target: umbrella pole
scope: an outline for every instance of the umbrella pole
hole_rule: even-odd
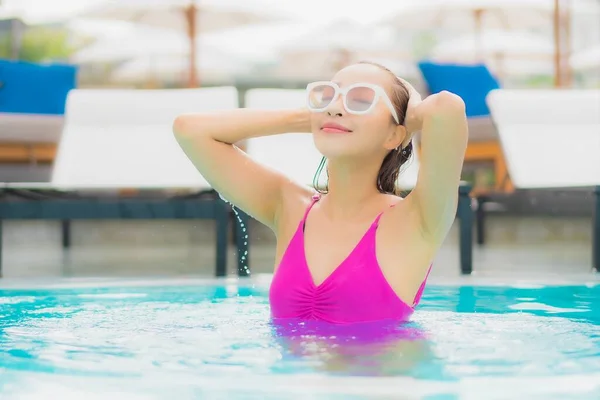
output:
[[[554,39],[555,43],[554,64],[555,72],[554,83],[555,87],[562,87],[562,70],[561,66],[562,62],[561,43],[561,31],[560,33],[561,23],[560,0],[554,0],[554,19],[553,17],[554,25]]]
[[[484,9],[474,9],[475,28],[476,48],[476,58],[477,62],[483,62],[484,60],[483,54],[482,31],[482,20]]]
[[[572,19],[571,12],[571,3],[572,2],[568,1],[566,6],[565,13],[565,18],[564,22],[565,26],[565,50],[563,59],[565,62],[564,64],[566,85],[571,86],[573,81],[573,72],[569,62],[572,52],[572,34],[571,23]]]
[[[197,28],[196,24],[197,18],[196,19],[197,9],[195,2],[196,1],[192,1],[190,5],[185,9],[186,16],[189,40],[190,47],[189,56],[190,56],[189,63],[189,78],[188,87],[194,88],[199,86],[199,80],[197,75],[196,58],[196,36]]]

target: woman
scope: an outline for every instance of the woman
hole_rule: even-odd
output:
[[[454,221],[458,198],[458,189],[468,134],[464,103],[457,95],[446,92],[431,95],[422,101],[412,86],[381,65],[363,62],[341,69],[331,82],[312,83],[307,89],[308,105],[307,109],[272,111],[241,109],[212,113],[179,116],[174,123],[174,133],[181,147],[207,181],[226,199],[273,230],[277,238],[276,265],[270,291],[271,312],[274,318],[293,318],[319,320],[336,323],[353,323],[392,319],[407,320],[420,298],[434,257]],[[327,160],[328,183],[326,193],[317,193],[256,162],[232,144],[253,137],[281,134],[288,132],[312,132],[315,145]],[[405,198],[397,197],[395,184],[401,165],[409,159],[412,151],[412,137],[417,130],[421,132],[421,163],[416,188]]]

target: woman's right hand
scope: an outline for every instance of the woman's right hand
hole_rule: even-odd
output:
[[[190,114],[178,116],[174,122],[173,129],[176,137],[187,137],[192,138],[209,137],[222,143],[231,144],[254,137],[267,136],[292,132],[310,132],[310,111],[304,108],[285,110],[264,110],[242,108],[208,113]]]

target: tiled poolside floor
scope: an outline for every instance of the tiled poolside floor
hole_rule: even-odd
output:
[[[215,257],[212,222],[192,223],[188,221],[159,223],[143,222],[76,223],[73,228],[73,244],[70,250],[64,252],[60,245],[59,226],[55,223],[45,222],[5,223],[2,255],[4,281],[72,277],[184,277],[213,276]],[[600,275],[591,271],[590,237],[586,235],[588,222],[583,221],[554,221],[547,228],[533,227],[535,223],[512,222],[506,226],[499,224],[491,229],[488,246],[474,248],[474,273],[472,277],[460,278],[456,225],[437,256],[431,281],[472,280],[514,280],[525,279],[544,280],[569,279],[600,282]],[[273,234],[263,229],[254,227],[251,243],[251,268],[254,275],[272,273],[274,258]],[[236,254],[232,247],[229,254],[229,270],[235,274]],[[527,229],[536,231],[527,234]]]

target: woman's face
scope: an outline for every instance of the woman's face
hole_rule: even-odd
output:
[[[367,114],[358,115],[348,112],[344,105],[343,96],[339,95],[336,99],[327,106],[323,112],[312,112],[311,117],[312,130],[316,147],[323,155],[329,159],[352,157],[366,157],[376,154],[384,154],[400,145],[404,139],[403,130],[399,128],[383,98],[377,99],[371,111]],[[366,64],[355,64],[341,70],[331,79],[342,89],[357,83],[366,83],[380,86],[388,97],[392,99],[392,89],[393,81],[388,72],[374,65]],[[348,99],[351,108],[367,107],[373,98],[373,91],[359,89],[354,91]],[[323,93],[324,97],[331,98],[335,89],[327,89],[327,93]]]

